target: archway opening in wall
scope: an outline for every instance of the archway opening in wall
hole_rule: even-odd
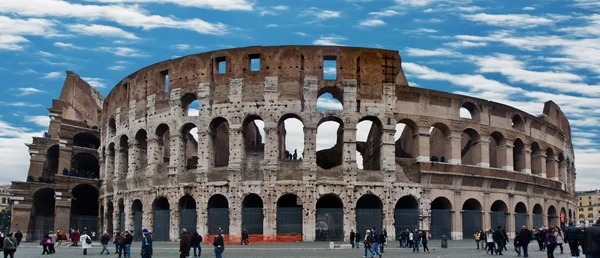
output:
[[[186,123],[182,128],[181,133],[184,144],[186,170],[193,170],[197,168],[199,159],[198,154],[198,130],[195,124],[191,123]]]
[[[317,111],[332,110],[343,110],[343,90],[339,88],[335,87],[324,87],[319,90],[318,95],[316,106]]]
[[[493,168],[500,168],[500,169],[504,168],[507,164],[506,156],[504,152],[505,152],[506,140],[502,134],[498,132],[493,132],[490,137],[489,142],[490,140],[489,147],[489,153],[490,167]]]
[[[532,166],[531,167],[531,171],[533,175],[541,175],[542,173],[542,167],[545,166],[545,161],[543,157],[544,156],[541,149],[539,144],[537,142],[533,142],[531,145],[531,162]]]
[[[371,230],[374,226],[378,232],[381,232],[383,227],[383,205],[381,199],[377,196],[373,194],[365,194],[360,197],[357,202],[356,207],[356,225],[358,232],[364,235],[367,230]]]
[[[108,128],[109,134],[114,135],[116,132],[116,120],[114,118],[110,118],[108,122]]]
[[[440,123],[436,123],[431,127],[430,132],[429,140],[430,150],[430,161],[437,162],[448,162],[451,157],[450,155],[451,151],[451,147],[447,140],[450,135],[450,131],[449,127],[444,124]]]
[[[55,191],[49,188],[45,188],[36,191],[33,196],[33,200],[32,211],[33,215],[30,219],[28,232],[26,232],[28,235],[28,240],[40,240],[44,234],[54,230],[55,212]]]
[[[259,195],[255,194],[249,194],[243,199],[242,206],[242,230],[247,230],[249,234],[263,234],[263,224],[264,220],[263,205],[263,200]]]
[[[258,116],[254,115],[250,115],[243,120],[242,127],[242,132],[243,140],[244,152],[247,158],[252,157],[261,160],[264,158],[265,133],[264,128],[264,122],[262,118]]]
[[[549,178],[555,178],[557,177],[556,166],[555,162],[556,164],[554,150],[551,148],[547,148],[546,153],[546,177]]]
[[[189,93],[184,95],[181,99],[181,103],[183,111],[183,116],[199,116],[200,112],[200,106],[196,95]]]
[[[533,225],[534,229],[536,227],[540,228],[544,225],[543,210],[542,206],[539,204],[535,204],[533,210]]]
[[[438,197],[431,202],[430,231],[432,239],[439,239],[443,236],[447,236],[449,240],[451,238],[452,224],[452,204],[447,198],[443,197]]]
[[[568,215],[566,209],[563,207],[560,212],[559,219],[560,227],[562,228],[566,228],[564,227],[568,226]]]
[[[555,206],[551,205],[552,206],[549,206],[547,215],[548,217],[548,226],[552,227],[559,226],[559,218]]]
[[[100,218],[98,219],[100,220],[98,224],[99,224],[100,228],[99,233],[106,231],[106,228],[103,227],[104,223],[103,225],[105,219],[104,206],[100,206],[100,210],[99,214]]]
[[[70,228],[78,229],[81,232],[87,231],[89,233],[94,232],[98,232],[98,215],[99,201],[98,203],[99,194],[98,190],[94,187],[88,184],[80,184],[73,188],[71,192],[72,196],[71,200],[70,223]]]
[[[80,153],[73,156],[71,163],[71,167],[76,169],[77,173],[76,176],[79,177],[94,179],[99,179],[99,163],[97,157],[92,154],[88,153]]]
[[[382,140],[383,134],[383,127],[381,122],[377,117],[371,116],[364,117],[357,123],[356,130],[356,162],[358,169],[371,170],[380,170],[381,166],[380,165]]]
[[[107,228],[106,227],[106,232],[107,232],[112,235],[114,233],[114,228],[113,224],[114,218],[114,205],[112,201],[108,201],[107,204],[106,212],[106,216],[105,216]]]
[[[333,194],[326,194],[319,198],[316,204],[316,214],[315,235],[317,241],[343,241],[344,237],[344,220],[343,203],[337,195]]]
[[[303,204],[300,198],[294,194],[285,194],[278,199],[277,204],[277,223],[276,228],[277,235],[302,235],[303,231]]]
[[[158,146],[157,150],[157,156],[159,159],[159,163],[162,168],[157,171],[164,171],[167,169],[166,166],[170,161],[170,129],[168,125],[164,124],[160,124],[156,130],[157,142]]]
[[[343,139],[343,123],[341,119],[337,117],[331,116],[321,120],[318,125],[317,129],[316,144],[316,162],[319,167],[323,169],[331,169],[342,165]]]
[[[301,119],[298,115],[294,114],[285,114],[279,121],[277,131],[278,129],[279,160],[302,160],[304,152],[305,139],[304,132],[304,125]],[[314,147],[314,143],[310,143],[312,149]]]
[[[180,221],[179,226],[179,233],[184,227],[192,236],[197,230],[197,212],[196,207],[197,207],[195,199],[191,196],[187,194],[180,198],[178,206],[179,210],[179,217]]]
[[[418,158],[418,149],[416,148],[418,139],[414,137],[418,131],[418,128],[415,122],[411,120],[407,119],[401,119],[396,125],[394,138],[395,144],[395,158]]]
[[[475,130],[471,128],[467,128],[462,132],[461,137],[461,164],[470,165],[478,165],[482,161],[481,156],[481,149],[478,145],[481,139],[479,133]]]
[[[59,159],[59,145],[55,145],[49,148],[48,149],[46,155],[46,160],[44,166],[43,176],[46,177],[54,176],[58,173]]]
[[[525,168],[526,170],[525,163],[525,154],[526,156],[525,146],[522,140],[518,138],[515,140],[513,144],[513,161],[514,171],[520,172],[524,172]]]
[[[463,238],[468,239],[473,239],[476,231],[483,229],[482,222],[482,208],[481,203],[477,200],[472,198],[465,201],[463,205],[461,213],[462,213],[463,234]]]
[[[212,120],[210,124],[211,140],[212,145],[213,167],[227,167],[229,163],[229,154],[230,156],[229,147],[229,125],[226,119],[219,117]]]
[[[223,234],[229,234],[230,216],[229,212],[228,201],[226,197],[219,194],[217,194],[210,197],[207,208],[208,208],[208,232],[210,235],[214,235],[218,234],[219,230],[223,230]]]
[[[519,115],[517,114],[512,117],[511,126],[516,129],[519,130],[524,131],[525,129],[525,124],[524,119]]]
[[[518,202],[514,209],[515,215],[515,232],[520,232],[522,226],[524,226],[529,227],[527,222],[528,214],[529,216],[526,205],[522,202]]]
[[[119,151],[120,159],[120,165],[121,171],[120,169],[118,178],[124,179],[127,175],[129,168],[129,141],[127,136],[125,135],[124,135],[120,137],[119,145],[120,149]]]
[[[564,156],[562,152],[560,152],[559,151],[557,160],[558,164],[558,171],[556,171],[557,176],[559,181],[563,182],[567,185],[568,185],[567,174],[567,162],[565,162],[565,160]]]
[[[396,203],[394,211],[394,223],[396,236],[400,236],[401,230],[412,230],[419,227],[419,205],[415,197],[411,195],[407,195],[399,199]]]
[[[112,180],[116,174],[115,165],[115,156],[116,152],[115,145],[114,143],[110,143],[108,147],[107,158],[108,159],[107,174],[105,178],[105,179]]]
[[[88,133],[79,133],[74,136],[73,141],[73,145],[76,146],[86,148],[94,149],[98,149],[100,145],[100,141],[97,137],[92,134]]]
[[[137,199],[132,202],[131,213],[132,211],[133,226],[134,226],[132,234],[135,236],[141,234],[143,218],[143,206],[142,202],[138,199]],[[138,237],[134,237],[135,242],[136,241],[140,241],[142,240]]]
[[[170,205],[167,198],[163,197],[159,197],[153,201],[152,207],[154,219],[154,223],[153,236],[155,241],[169,241],[170,221]]]
[[[479,113],[480,113],[478,108],[474,103],[468,102],[466,102],[461,105],[461,107],[459,111],[459,116],[462,118],[475,120],[479,120]]]
[[[490,215],[491,219],[491,226],[493,229],[497,229],[500,225],[503,229],[508,230],[506,227],[507,225],[507,219],[506,215],[508,212],[508,208],[505,202],[504,202],[500,200],[496,200],[492,205],[490,211],[491,211]]]
[[[124,201],[123,199],[119,199],[118,203],[119,215],[118,222],[119,232],[123,232],[126,230],[125,225],[125,216],[126,218],[125,210]]]
[[[145,171],[148,164],[148,156],[147,149],[148,151],[147,138],[147,133],[145,130],[141,129],[136,133],[135,137],[135,141],[136,145],[135,147],[137,151],[137,161],[136,163],[137,167],[134,171]]]

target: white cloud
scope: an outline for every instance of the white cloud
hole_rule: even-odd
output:
[[[533,16],[526,14],[495,14],[480,13],[476,14],[462,15],[463,18],[473,21],[487,24],[488,25],[506,27],[533,28],[542,25],[548,25],[554,23],[554,21],[550,19],[543,17],[539,17]]]
[[[359,26],[364,27],[376,27],[385,25],[387,24],[383,21],[378,19],[370,19],[368,20],[360,21]]]
[[[43,105],[26,102],[8,102],[0,101],[0,106],[20,107],[25,107],[29,108],[36,107],[43,107]]]
[[[135,40],[140,39],[136,35],[130,32],[125,31],[120,28],[110,26],[95,24],[88,25],[82,24],[76,24],[72,25],[68,25],[66,26],[71,32],[91,36],[114,37]]]
[[[325,96],[325,93],[322,97],[321,95],[317,100],[317,104],[316,105],[318,110],[343,110],[343,105],[337,100],[331,97]]]
[[[483,8],[476,6],[464,6],[466,7],[458,6],[460,7],[456,7],[461,11],[468,12],[475,12],[479,11],[484,9]]]
[[[331,121],[321,123],[317,128],[316,145],[316,151],[332,148],[336,144],[337,140],[337,131],[340,125],[339,123]]]
[[[47,52],[39,50],[38,53],[40,56],[49,57],[53,57],[54,55],[54,54]]]
[[[326,67],[324,70],[324,74],[328,74],[331,75],[336,74],[336,68],[334,67]]]
[[[206,47],[197,45],[182,44],[174,44],[176,45],[172,45],[169,47],[176,49],[180,51],[185,51],[195,49],[202,49]]]
[[[597,189],[600,184],[600,177],[598,177],[598,160],[600,160],[600,149],[581,149],[577,148],[574,150],[575,154],[575,166],[577,170],[577,174],[576,185],[577,190],[588,190]]]
[[[341,36],[333,35],[331,36],[325,36],[315,40],[313,42],[314,45],[342,45],[338,42],[346,40],[346,38]]]
[[[105,79],[101,78],[89,77],[82,77],[83,80],[87,82],[90,86],[97,88],[105,88],[106,86]]]
[[[264,27],[269,28],[275,28],[280,26],[276,24],[275,24],[268,24]]]
[[[456,48],[463,48],[476,47],[480,47],[487,46],[487,43],[485,42],[474,42],[463,40],[464,41],[460,41],[454,42],[444,43],[444,45]]]
[[[288,10],[289,8],[288,6],[282,5],[277,5],[279,6],[274,6],[273,9],[281,11]]]
[[[294,34],[305,37],[308,36],[309,36],[309,34],[301,32],[295,32]]]
[[[20,92],[16,94],[14,95],[16,96],[24,96],[39,93],[46,93],[46,91],[45,91],[30,87],[27,87],[23,88],[17,88],[13,90]]]
[[[115,66],[110,66],[107,68],[108,70],[117,71],[125,70],[126,68],[125,66],[117,65],[113,65]]]
[[[253,10],[254,2],[246,0],[86,0],[91,2],[110,3],[169,3],[174,4],[185,7],[193,7],[226,11],[249,11]]]
[[[23,50],[24,46],[20,43],[26,43],[31,42],[25,38],[21,36],[16,35],[12,35],[0,34],[0,51],[4,50],[9,51],[18,51]]]
[[[422,7],[426,6],[435,2],[437,1],[435,0],[395,0],[396,3],[400,6]]]
[[[60,48],[64,48],[77,49],[84,49],[83,47],[77,46],[71,43],[55,42],[53,45]]]
[[[50,117],[48,116],[25,116],[24,119],[25,122],[28,122],[36,124],[38,126],[46,128],[49,126],[50,122]]]
[[[410,56],[419,56],[423,57],[438,56],[457,56],[461,54],[447,49],[439,48],[434,50],[430,50],[415,48],[406,48],[406,53]]]
[[[139,50],[127,47],[100,47],[96,49],[102,51],[104,51],[110,53],[111,53],[117,56],[128,57],[147,57],[148,55],[143,53]]]
[[[42,78],[43,79],[56,79],[62,76],[62,73],[60,72],[48,72],[50,73],[46,73]]]
[[[55,30],[56,22],[51,20],[34,18],[24,19],[13,18],[5,16],[0,16],[0,33],[4,34],[17,35],[31,35],[49,37],[57,35]]]
[[[43,131],[35,132],[28,128],[14,126],[4,121],[0,120],[0,163],[2,163],[3,173],[0,173],[0,183],[4,184],[8,184],[12,181],[25,181],[30,162],[30,157],[26,143],[32,143],[32,137],[40,137],[43,135]]]
[[[383,10],[385,11],[377,12],[371,12],[368,14],[377,17],[389,17],[403,14],[394,10]]]
[[[525,7],[523,7],[522,10],[527,11],[531,11],[536,9],[536,8],[529,6]]]
[[[300,17],[311,16],[312,16],[314,20],[310,21],[309,19],[308,23],[316,22],[329,19],[336,18],[340,18],[342,13],[338,11],[327,10],[323,10],[315,7],[312,7],[308,10],[304,11],[299,14]]]
[[[437,30],[425,28],[417,28],[419,29],[411,30],[407,30],[406,33],[436,33],[437,31]]]

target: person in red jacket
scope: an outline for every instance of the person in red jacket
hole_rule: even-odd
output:
[[[71,241],[73,244],[73,246],[77,246],[77,245],[80,240],[80,234],[76,228],[72,233],[71,236]]]

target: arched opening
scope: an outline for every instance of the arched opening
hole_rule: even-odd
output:
[[[108,201],[107,204],[106,212],[106,216],[105,216],[107,228],[106,229],[107,232],[112,235],[114,232],[113,222],[114,216],[113,218],[114,210],[114,206],[112,201]]]
[[[188,195],[184,195],[184,196],[180,198],[178,206],[179,210],[179,217],[180,221],[179,226],[179,233],[184,227],[192,235],[197,229],[197,218],[196,201],[192,196]]]
[[[212,120],[210,126],[212,148],[213,164],[214,167],[227,167],[229,162],[229,154],[230,156],[229,147],[229,126],[227,120],[221,117],[219,117]]]
[[[58,173],[59,159],[59,145],[55,145],[47,149],[46,156],[46,160],[44,165],[43,176],[44,177],[50,177],[55,175]]]
[[[116,151],[114,143],[110,143],[108,147],[107,158],[107,166],[106,170],[107,174],[105,178],[105,179],[110,180],[111,180],[116,176],[115,163],[115,155]]]
[[[490,136],[489,150],[490,158],[489,156],[490,162],[490,167],[503,169],[507,166],[506,151],[507,146],[506,145],[506,140],[502,134],[498,132],[493,132]]]
[[[514,171],[521,172],[526,172],[525,169],[526,169],[525,162],[525,156],[526,154],[525,147],[521,139],[517,138],[514,142],[513,153],[513,161]]]
[[[110,118],[108,122],[108,131],[110,135],[114,135],[116,132],[116,120],[114,118]]]
[[[518,202],[514,209],[515,215],[515,232],[520,232],[522,226],[528,227],[527,219],[528,217],[528,213],[526,205],[522,202]]]
[[[286,114],[279,120],[278,127],[279,160],[299,160],[303,159],[304,144],[304,126],[302,121],[298,115],[292,114]]]
[[[447,198],[443,197],[438,197],[431,202],[431,212],[430,231],[432,239],[439,239],[444,235],[450,238],[452,229],[452,204]]]
[[[147,151],[148,150],[147,143],[147,133],[145,130],[141,129],[136,133],[135,138],[135,147],[137,160],[136,164],[137,166],[135,170],[136,171],[145,171],[146,168],[148,164]]]
[[[541,175],[543,172],[543,167],[545,164],[545,156],[542,152],[541,148],[537,142],[533,142],[531,146],[531,161],[532,165],[531,169],[533,175]]]
[[[559,219],[556,208],[552,205],[548,208],[548,219],[548,226],[553,227],[559,226]]]
[[[33,196],[32,211],[33,216],[30,218],[30,222],[28,235],[28,239],[33,240],[40,240],[44,234],[54,229],[55,211],[55,191],[49,188],[45,188],[39,190],[35,192]]]
[[[543,210],[542,206],[539,204],[535,204],[533,210],[533,227],[536,228],[540,228],[544,225]]]
[[[187,170],[192,170],[197,168],[198,164],[198,130],[195,124],[187,123],[182,128],[181,133],[184,144],[186,167]]]
[[[229,234],[229,226],[230,222],[228,202],[227,198],[224,195],[217,194],[210,197],[207,205],[208,211],[208,233],[211,235],[215,235],[219,233],[219,230],[222,230],[223,234]]]
[[[331,110],[343,110],[343,90],[339,88],[335,87],[324,87],[319,90],[317,99],[316,108],[318,111]]]
[[[462,213],[463,234],[463,238],[470,239],[474,238],[475,232],[483,228],[482,223],[482,208],[481,204],[478,200],[474,199],[469,199],[464,202],[461,213]]]
[[[559,217],[560,221],[559,220],[561,229],[562,228],[565,228],[568,224],[568,215],[566,210],[563,206],[561,209]]]
[[[394,213],[394,224],[395,228],[396,236],[399,236],[401,231],[407,229],[411,230],[419,227],[419,205],[415,197],[408,195],[404,196],[398,200],[395,206]]]
[[[495,229],[499,226],[500,226],[504,229],[506,229],[507,221],[506,215],[508,212],[508,208],[505,202],[504,202],[500,200],[496,200],[492,205],[490,211],[492,212],[490,213],[491,219],[491,226],[494,230]]]
[[[461,105],[461,107],[459,111],[459,116],[462,118],[475,120],[479,120],[479,110],[477,106],[473,103],[469,102],[466,102]]]
[[[396,129],[394,137],[395,145],[395,158],[414,158],[418,157],[418,149],[416,148],[417,144],[415,144],[415,135],[418,131],[416,123],[413,121],[408,119],[404,119],[399,121],[396,125]]]
[[[359,198],[356,204],[356,227],[358,231],[362,234],[371,228],[375,227],[377,231],[381,232],[383,225],[383,205],[381,199],[377,196],[373,194],[365,194]]]
[[[321,120],[318,125],[317,129],[316,144],[316,162],[319,167],[323,169],[330,169],[341,165],[343,156],[342,154],[343,148],[343,124],[342,120],[334,116],[330,116]]]
[[[463,131],[461,135],[461,164],[470,165],[476,165],[480,164],[481,160],[481,149],[479,144],[480,140],[480,136],[478,132],[474,129],[468,128]]]
[[[71,167],[75,169],[77,177],[80,177],[94,179],[99,179],[99,163],[97,157],[89,153],[80,153],[73,156],[71,163]]]
[[[184,95],[181,99],[181,103],[183,111],[183,116],[199,116],[200,110],[199,102],[198,101],[196,95],[189,93]]]
[[[303,217],[303,204],[300,198],[294,194],[287,194],[280,197],[277,202],[277,216],[276,223],[277,221],[276,229],[277,235],[302,235]]]
[[[70,223],[70,228],[79,229],[80,233],[86,231],[90,233],[93,232],[98,232],[98,221],[99,201],[98,203],[99,194],[98,190],[94,187],[88,184],[80,184],[73,188],[71,192],[72,196],[71,200]]]
[[[124,135],[120,137],[119,148],[120,159],[119,160],[119,166],[120,170],[119,173],[118,178],[122,179],[126,178],[129,168],[129,147],[128,136]]]
[[[553,148],[547,148],[546,153],[546,177],[549,178],[553,179],[557,179],[557,166],[556,159]]]
[[[429,140],[431,161],[436,162],[447,162],[450,157],[451,150],[451,146],[446,141],[450,134],[450,129],[444,124],[440,123],[436,123],[431,127],[430,132]]]
[[[85,148],[98,149],[100,145],[100,141],[97,137],[92,134],[88,133],[79,133],[74,136],[73,141],[73,145],[76,146]]]
[[[343,220],[344,213],[343,212],[343,204],[338,196],[334,194],[328,194],[320,197],[316,204],[316,224],[315,226],[316,240],[321,241],[343,241],[344,237],[343,226],[344,225]]]
[[[380,120],[376,117],[369,116],[361,119],[357,125],[356,138],[356,160],[358,169],[371,170],[380,170],[381,156],[380,148],[381,148],[383,132],[383,128]]]
[[[567,173],[568,170],[567,165],[568,164],[565,160],[564,156],[562,152],[559,152],[558,155],[557,164],[558,170],[557,172],[558,180],[567,184],[568,184],[568,180]]]
[[[156,130],[157,142],[157,146],[158,146],[156,155],[159,159],[160,164],[168,164],[170,161],[170,149],[169,145],[170,141],[170,129],[168,125],[164,124],[160,124],[157,128]],[[160,169],[157,171],[165,171],[161,169]],[[165,169],[166,171],[166,166]]]
[[[513,128],[519,130],[524,131],[525,129],[525,124],[523,118],[519,115],[517,114],[512,117],[512,121],[511,124]]]
[[[154,219],[154,223],[153,236],[155,241],[169,241],[170,219],[170,205],[168,199],[164,197],[159,197],[153,201],[152,207]]]
[[[242,206],[242,230],[247,230],[249,234],[263,234],[263,223],[264,219],[263,206],[263,200],[259,195],[255,194],[249,194],[243,199]]]
[[[250,115],[243,120],[242,127],[242,134],[243,138],[244,150],[246,157],[257,157],[260,159],[264,159],[264,122],[261,117],[254,115]]]
[[[133,232],[131,233],[135,236],[136,235],[140,235],[142,229],[143,213],[143,207],[142,202],[138,199],[137,199],[132,202],[131,212],[132,210],[132,217],[134,224]],[[138,237],[134,237],[135,242],[136,241],[140,241],[142,240]]]
[[[123,232],[126,230],[125,227],[125,216],[126,218],[125,210],[124,201],[123,199],[119,199],[118,203],[119,215],[118,223],[119,227],[119,232]]]

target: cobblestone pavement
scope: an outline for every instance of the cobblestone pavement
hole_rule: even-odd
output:
[[[223,257],[228,258],[238,257],[242,258],[275,257],[281,258],[290,257],[320,257],[338,257],[343,258],[362,257],[365,249],[338,249],[330,250],[328,243],[319,242],[303,243],[261,244],[247,246],[227,245]],[[408,248],[404,249],[398,248],[398,242],[391,243],[385,249],[384,257],[396,257],[451,258],[480,258],[486,255],[484,250],[476,250],[474,241],[465,240],[463,241],[449,241],[449,249],[441,249],[439,241],[430,241],[429,246],[431,253],[414,253]],[[97,257],[117,257],[112,246],[110,255],[100,255],[101,246],[94,244],[93,248],[88,249],[88,255],[83,257],[81,247],[58,247],[56,254],[50,255],[55,257],[66,258]],[[153,258],[179,258],[178,243],[157,242],[155,245]],[[26,258],[49,257],[41,254],[42,249],[34,243],[23,243],[14,257]],[[539,251],[537,245],[530,245],[530,258],[545,258],[547,253]],[[214,257],[212,246],[203,244],[203,257]],[[131,257],[140,258],[140,243],[133,243]],[[504,257],[517,257],[512,246],[508,246],[508,251],[504,251]],[[564,254],[560,255],[560,250],[555,252],[555,257],[570,257],[568,247],[566,245]]]

